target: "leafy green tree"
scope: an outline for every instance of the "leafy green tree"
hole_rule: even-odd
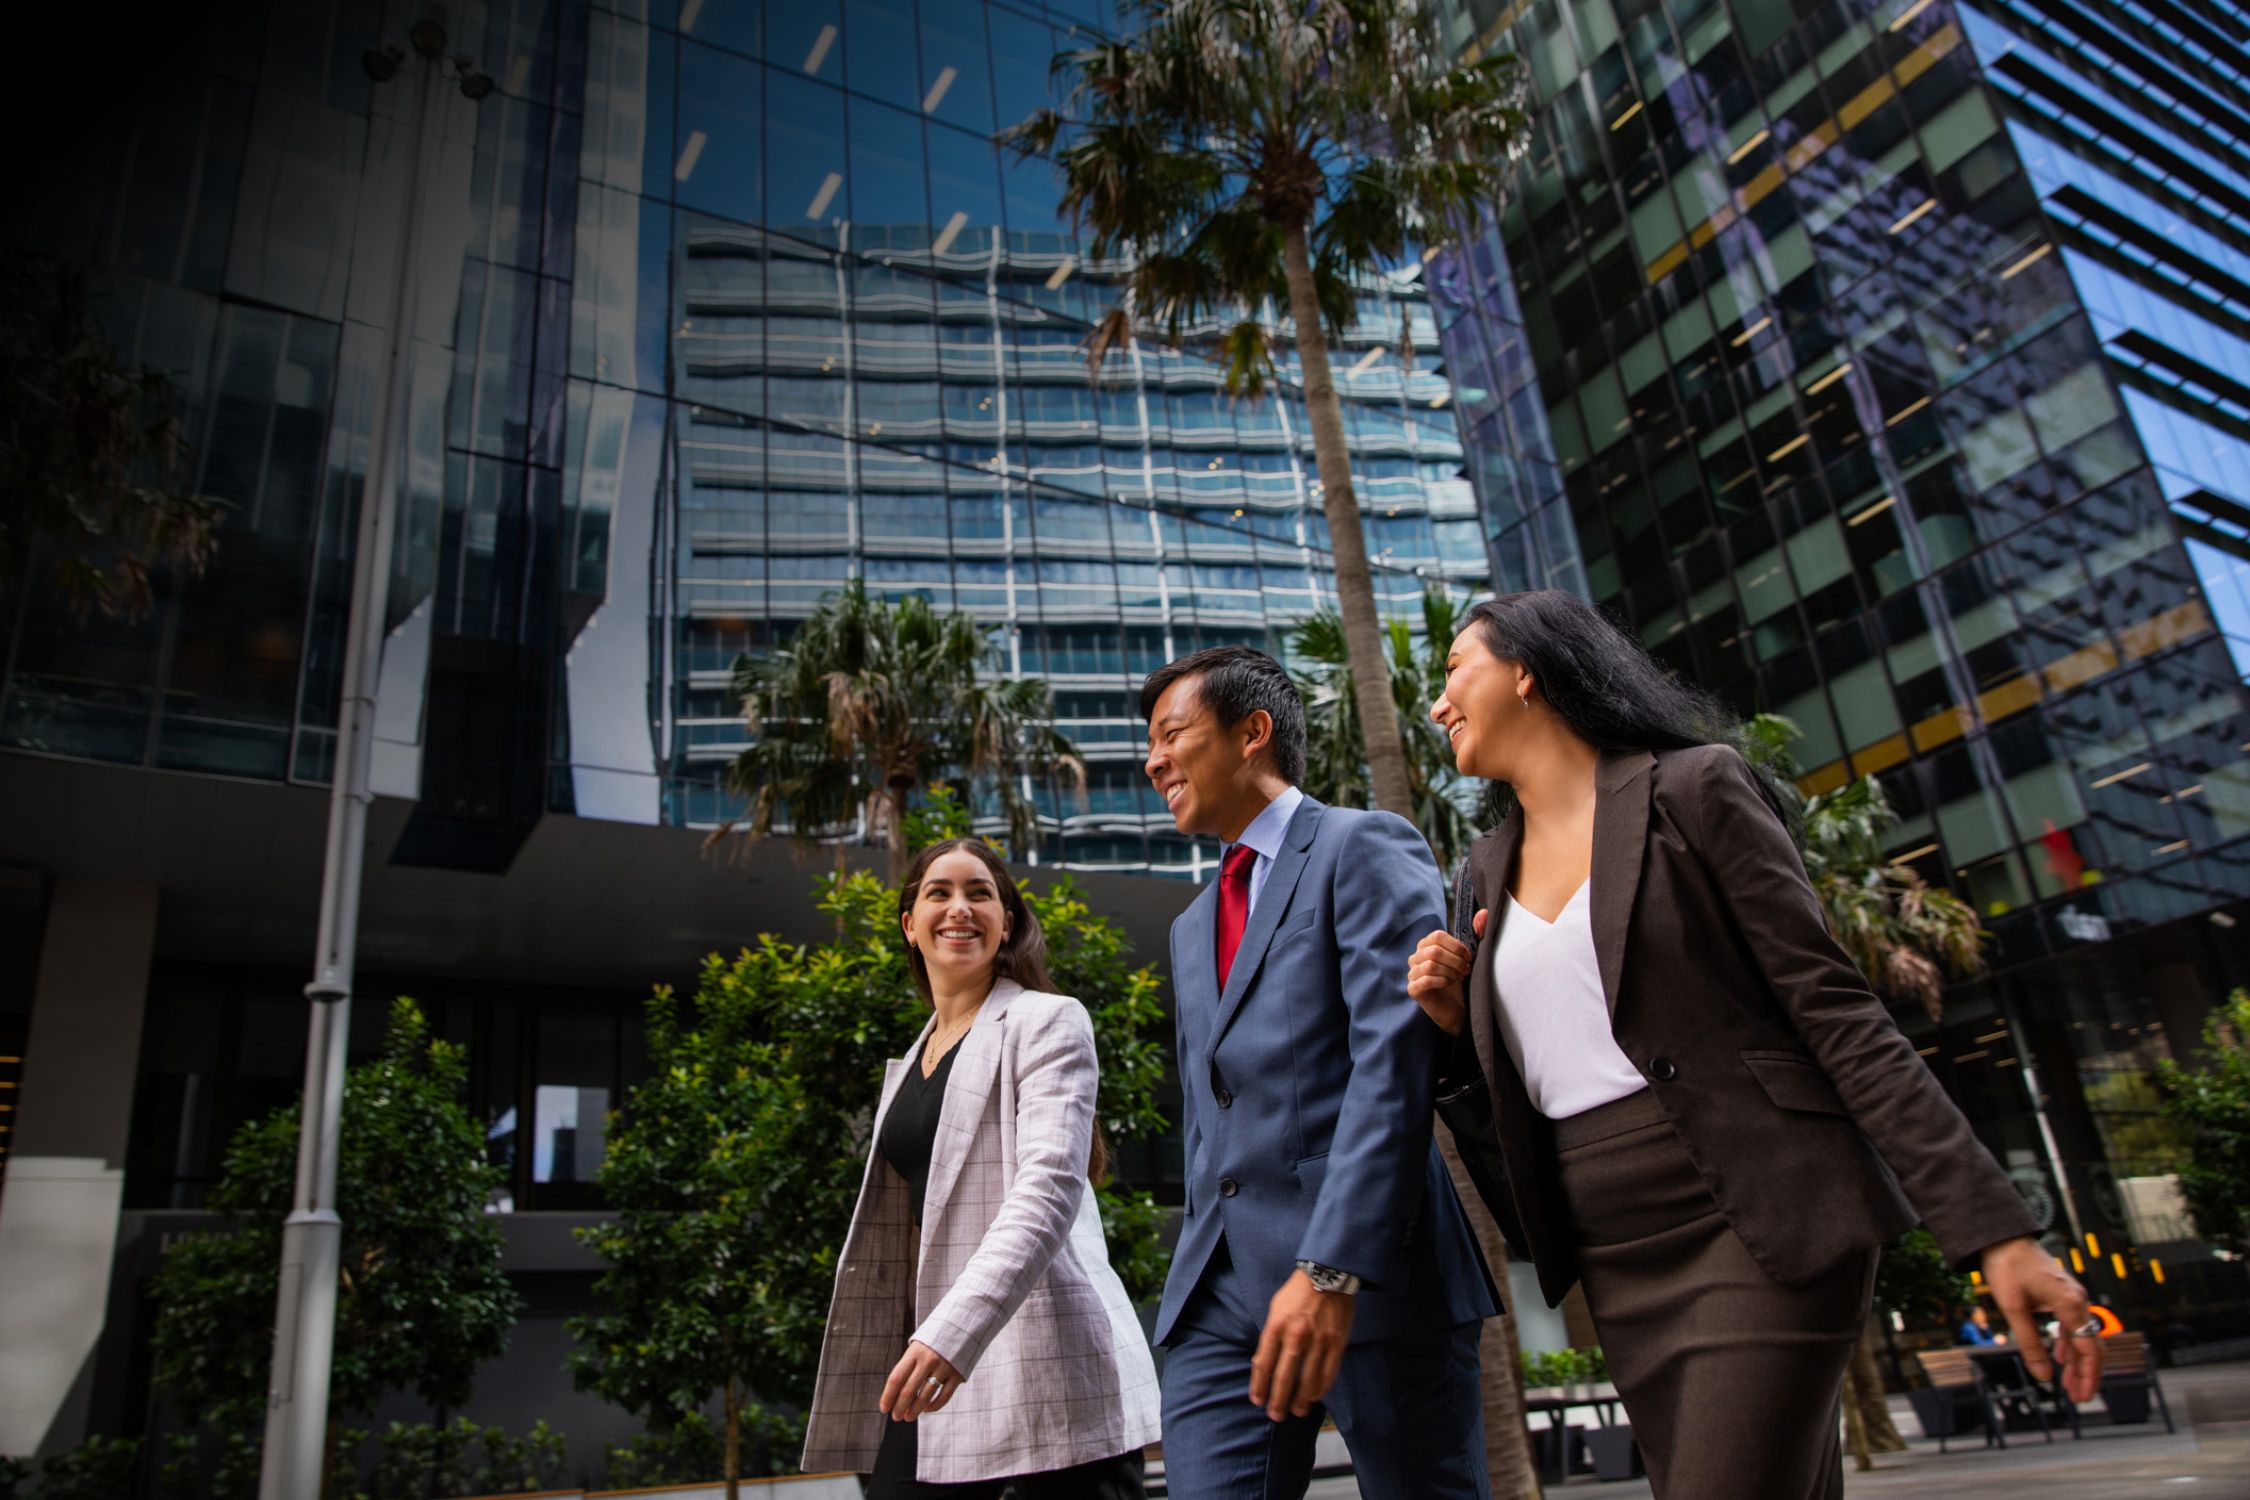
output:
[[[2121,1069],[2084,1082],[2085,1105],[2098,1124],[2112,1164],[2129,1176],[2177,1174],[2188,1157],[2193,1145],[2194,1130],[2164,1110],[2164,1096],[2152,1070]]]
[[[337,1186],[343,1233],[328,1430],[331,1475],[349,1456],[340,1419],[368,1413],[390,1392],[410,1391],[437,1408],[457,1408],[467,1401],[475,1368],[502,1352],[521,1300],[501,1270],[502,1232],[486,1208],[505,1176],[486,1160],[485,1131],[462,1104],[467,1068],[466,1049],[433,1037],[413,1000],[394,1001],[382,1055],[346,1073]],[[172,1250],[155,1280],[154,1381],[188,1423],[208,1430],[208,1444],[187,1447],[173,1465],[173,1483],[214,1500],[255,1493],[265,1412],[283,1218],[291,1210],[300,1112],[294,1103],[238,1130],[208,1203],[225,1227],[185,1238]]]
[[[1890,1241],[1882,1250],[1873,1298],[1876,1309],[1918,1319],[1948,1319],[1952,1309],[1969,1304],[1975,1295],[1971,1278],[1954,1269],[1927,1228],[1916,1228]]]
[[[381,1457],[375,1471],[372,1500],[448,1500],[454,1496],[530,1493],[560,1488],[567,1467],[566,1438],[542,1420],[522,1437],[512,1437],[499,1427],[482,1425],[462,1416],[449,1424],[392,1422],[381,1436]]]
[[[1126,344],[1136,322],[1157,324],[1175,346],[1184,327],[1212,318],[1233,320],[1220,345],[1229,390],[1255,396],[1268,385],[1275,363],[1266,310],[1285,309],[1291,324],[1328,526],[1348,659],[1367,744],[1374,805],[1412,817],[1413,795],[1384,663],[1383,642],[1328,345],[1354,318],[1353,280],[1400,261],[1494,203],[1526,135],[1521,67],[1506,53],[1458,66],[1438,27],[1437,7],[1415,0],[1141,0],[1122,38],[1059,55],[1054,68],[1072,84],[1066,110],[1042,110],[1004,136],[1021,154],[1055,161],[1063,177],[1062,210],[1091,232],[1093,259],[1128,258],[1124,301],[1099,324],[1090,346],[1092,365]]]
[[[177,563],[199,574],[213,553],[222,502],[183,491],[188,454],[173,388],[163,373],[125,363],[92,317],[89,275],[82,267],[35,257],[0,261],[0,581],[12,576],[34,543],[45,543],[54,557],[53,581],[75,611],[136,620],[151,610],[151,572]]]
[[[606,1486],[618,1490],[648,1488],[705,1481],[712,1473],[723,1472],[724,1459],[720,1438],[702,1412],[692,1412],[667,1426],[646,1430],[627,1442],[605,1444]]]
[[[2158,1064],[2157,1084],[2166,1114],[2193,1133],[2179,1172],[2180,1186],[2199,1233],[2236,1254],[2250,1254],[2250,990],[2238,989],[2206,1019],[2202,1034],[2200,1067],[2185,1070],[2167,1058]]]
[[[659,988],[647,1010],[651,1078],[632,1091],[612,1131],[600,1183],[617,1218],[579,1233],[607,1266],[597,1288],[603,1311],[573,1321],[577,1382],[645,1418],[661,1446],[718,1395],[720,1459],[731,1494],[745,1472],[788,1472],[795,1464],[839,1254],[859,1188],[885,1063],[910,1047],[928,1014],[905,968],[895,889],[856,874],[822,879],[821,912],[837,924],[835,941],[802,948],[767,935],[732,959],[707,958],[691,1001]],[[1163,1124],[1155,1100],[1163,1069],[1161,1001],[1152,969],[1131,966],[1119,929],[1091,911],[1067,881],[1027,896],[1047,936],[1054,981],[1088,1005],[1103,1066],[1098,1120],[1112,1142],[1149,1135]],[[1147,1196],[1106,1187],[1099,1196],[1115,1262],[1135,1297],[1162,1285],[1161,1213]]]
[[[1443,688],[1445,657],[1466,613],[1465,603],[1438,587],[1425,589],[1419,639],[1405,619],[1384,621],[1390,687],[1402,733],[1412,810],[1408,816],[1427,836],[1441,868],[1452,869],[1476,838],[1475,795],[1469,782],[1458,773],[1451,743],[1427,712]],[[1308,748],[1305,790],[1330,804],[1368,807],[1373,793],[1341,616],[1325,610],[1299,623],[1290,637],[1293,656],[1313,669],[1294,674],[1307,707]]]
[[[0,1500],[114,1500],[130,1493],[143,1441],[137,1438],[111,1438],[95,1435],[76,1448],[38,1460],[10,1457],[0,1459]]]
[[[1028,847],[1037,834],[1036,804],[1022,789],[1026,776],[1057,774],[1082,784],[1085,768],[1070,741],[1052,726],[1049,688],[1042,679],[1005,677],[1000,649],[986,628],[966,613],[939,614],[918,594],[889,603],[868,594],[863,580],[856,579],[821,603],[789,642],[764,657],[739,659],[732,684],[756,740],[729,766],[729,786],[752,800],[744,823],[754,837],[768,836],[783,812],[801,839],[861,824],[888,845],[891,880],[901,880],[911,854],[906,824],[914,790],[952,775],[995,797],[1016,847]]]

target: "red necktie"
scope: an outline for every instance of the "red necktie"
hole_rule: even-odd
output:
[[[1251,874],[1258,852],[1247,845],[1238,843],[1229,849],[1223,860],[1218,889],[1217,970],[1219,988],[1223,992],[1245,929],[1250,902]]]

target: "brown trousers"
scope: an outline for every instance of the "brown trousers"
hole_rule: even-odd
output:
[[[1655,1096],[1645,1091],[1554,1124],[1558,1180],[1574,1221],[1582,1283],[1602,1347],[1659,1500],[1842,1500],[1840,1404],[1849,1359],[1868,1315],[1877,1252],[1870,1249],[1804,1287],[1783,1286],[1766,1274],[1731,1228]]]

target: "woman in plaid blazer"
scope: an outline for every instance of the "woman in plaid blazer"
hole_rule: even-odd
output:
[[[871,1473],[870,1500],[994,1500],[1010,1485],[1021,1500],[1140,1500],[1142,1449],[1158,1437],[1158,1380],[1138,1318],[1111,1266],[1090,1183],[1105,1170],[1094,1122],[1098,1068],[1090,1016],[1077,1000],[1051,993],[1040,926],[999,858],[981,841],[955,838],[924,849],[901,887],[901,924],[912,972],[934,1014],[909,1058],[888,1064],[860,1199],[841,1255],[810,1416],[803,1468]]]

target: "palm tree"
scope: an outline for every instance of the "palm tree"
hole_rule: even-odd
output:
[[[1440,238],[1495,199],[1526,134],[1521,69],[1509,53],[1456,67],[1424,0],[1142,0],[1136,34],[1057,56],[1055,70],[1073,80],[1067,113],[1044,109],[1003,136],[1022,155],[1055,161],[1063,176],[1062,211],[1092,233],[1091,257],[1128,259],[1123,302],[1098,324],[1089,346],[1092,367],[1128,343],[1137,319],[1152,320],[1176,346],[1183,326],[1214,316],[1233,320],[1219,347],[1231,393],[1261,395],[1274,372],[1266,309],[1285,308],[1291,321],[1330,538],[1343,631],[1376,805],[1409,816],[1414,799],[1383,661],[1383,639],[1349,466],[1342,411],[1329,361],[1329,339],[1353,320],[1352,281]]]
[[[1990,937],[1973,908],[1950,891],[1931,886],[1911,868],[1882,859],[1880,838],[1899,821],[1877,781],[1864,777],[1837,790],[1810,798],[1806,805],[1806,867],[1836,938],[1877,988],[1897,998],[1917,1001],[1933,1021],[1941,1019],[1946,971],[1966,977],[1986,967],[1984,948]]]
[[[1874,987],[1898,999],[1918,1002],[1933,1022],[1941,1019],[1946,971],[1967,977],[1986,968],[1985,947],[1990,938],[1973,908],[1949,891],[1930,886],[1915,870],[1885,859],[1884,842],[1899,820],[1878,782],[1864,776],[1836,790],[1812,796],[1804,802],[1804,863],[1832,933]],[[1845,1409],[1848,1445],[1861,1472],[1872,1468],[1871,1451],[1904,1451],[1906,1445],[1889,1416],[1876,1364],[1871,1329],[1864,1330],[1849,1371]],[[1745,733],[1745,751],[1787,781],[1795,772],[1788,746],[1799,732],[1789,719],[1771,714],[1756,716]]]
[[[1441,868],[1452,869],[1476,837],[1475,801],[1467,782],[1456,770],[1451,744],[1427,714],[1444,681],[1444,658],[1466,608],[1451,595],[1435,586],[1424,591],[1422,637],[1418,643],[1406,620],[1384,621],[1391,693],[1401,728],[1411,807],[1408,817],[1426,835]],[[1291,637],[1292,655],[1315,669],[1295,675],[1307,705],[1308,750],[1305,790],[1333,805],[1367,807],[1370,790],[1363,736],[1340,616],[1325,610],[1298,624]]]
[[[1051,724],[1050,696],[1044,680],[1002,677],[999,650],[981,626],[967,613],[939,614],[918,594],[890,603],[871,597],[856,578],[840,592],[823,600],[789,643],[764,657],[738,659],[732,684],[755,739],[729,766],[728,786],[751,799],[744,824],[752,837],[769,836],[783,810],[796,837],[807,840],[855,826],[887,845],[891,880],[901,880],[908,864],[907,813],[914,789],[953,774],[995,794],[1016,849],[1026,849],[1038,834],[1036,807],[1022,787],[1027,776],[1059,773],[1082,786],[1086,770],[1072,743]]]

